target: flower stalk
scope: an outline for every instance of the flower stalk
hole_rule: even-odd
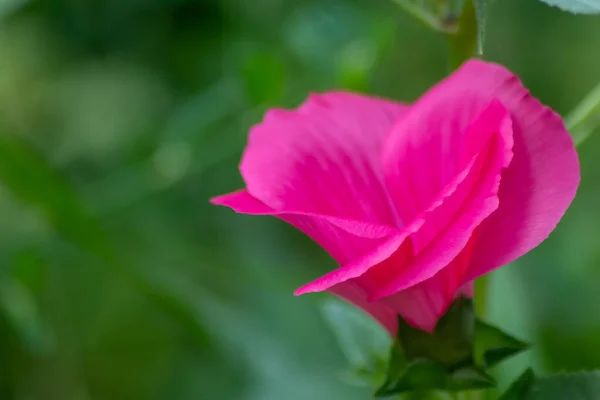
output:
[[[472,57],[476,54],[478,36],[477,35],[477,23],[475,7],[473,0],[467,0],[464,3],[462,12],[458,18],[456,24],[456,28],[454,32],[448,33],[449,49],[450,66],[451,72],[455,70],[463,63]]]
[[[575,108],[565,119],[565,122],[568,130],[573,137],[576,146],[580,145],[595,131],[600,127],[600,82]]]

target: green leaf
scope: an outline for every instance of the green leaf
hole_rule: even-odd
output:
[[[401,318],[399,320],[398,339],[406,355],[407,359],[412,360],[421,358],[435,361],[451,369],[455,369],[461,366],[472,364],[473,356],[474,313],[472,300],[465,298],[459,298],[452,305],[446,313],[438,322],[432,334],[413,327]]]
[[[344,374],[345,380],[362,385],[367,384],[371,386],[376,382],[380,383],[385,373],[389,350],[392,345],[392,339],[385,329],[368,315],[350,304],[334,299],[329,299],[322,305],[322,312],[336,337],[340,346],[352,369]]]
[[[530,345],[511,336],[497,328],[477,319],[475,323],[475,359],[486,367],[491,367],[505,359],[527,349]]]
[[[473,0],[475,8],[476,17],[477,23],[477,48],[478,54],[482,55],[483,51],[486,29],[488,10],[490,0]]]
[[[526,399],[528,394],[535,379],[535,375],[532,369],[528,368],[516,381],[512,383],[505,393],[501,396],[499,400],[521,400]]]
[[[600,0],[541,0],[550,5],[572,13],[578,13],[591,14],[600,13]]]

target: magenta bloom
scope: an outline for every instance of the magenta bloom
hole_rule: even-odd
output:
[[[515,75],[498,65],[472,59],[410,106],[368,96],[341,92],[313,95],[296,110],[270,110],[263,122],[252,128],[240,169],[247,187],[243,190],[213,199],[213,203],[230,207],[240,213],[276,216],[303,231],[324,248],[340,264],[339,268],[298,289],[296,295],[327,290],[367,311],[392,333],[396,332],[398,313],[414,326],[430,331],[458,294],[472,295],[472,282],[475,278],[513,261],[538,245],[550,234],[574,198],[580,177],[578,158],[572,140],[559,116],[530,95]]]

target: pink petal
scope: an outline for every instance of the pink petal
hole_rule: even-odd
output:
[[[275,216],[293,225],[305,233],[318,243],[326,250],[341,264],[346,264],[352,266],[338,279],[346,280],[358,275],[363,270],[385,259],[397,249],[401,242],[396,239],[399,234],[397,228],[325,215],[289,210],[274,210],[249,194],[245,189],[230,194],[211,199],[212,204],[227,206],[239,213],[255,215],[270,215]],[[332,286],[339,282],[330,280],[328,286]]]
[[[502,172],[502,180],[499,191],[499,208],[480,226],[478,241],[469,272],[466,277],[467,281],[513,261],[537,246],[552,232],[574,198],[580,178],[578,157],[571,138],[565,128],[560,116],[531,96],[515,75],[499,65],[473,60],[466,64],[444,83],[457,91],[475,91],[489,99],[495,98],[501,101],[508,110],[513,121],[514,141],[514,156],[509,167]]]
[[[411,325],[429,332],[433,332],[438,320],[445,313],[456,297],[463,295],[472,298],[472,283],[463,285],[463,281],[470,262],[475,242],[472,238],[459,255],[455,258],[444,268],[432,277],[414,286],[373,303],[388,306],[403,317]]]
[[[486,144],[497,128],[507,116],[507,111],[500,103],[484,96],[480,96],[476,91],[470,92],[451,87],[447,88],[444,81],[426,94],[405,113],[386,138],[382,159],[386,185],[401,219],[405,223],[409,223],[425,210],[433,208],[435,203],[440,200],[440,194],[455,182]],[[435,232],[430,232],[416,244],[417,251],[431,239]],[[446,217],[437,223],[441,227],[448,223]]]
[[[500,103],[491,101],[478,116],[470,118],[471,124],[453,134],[460,139],[463,134],[463,144],[455,150],[462,155],[453,159],[448,155],[450,169],[455,167],[454,162],[460,165],[467,164],[439,192],[425,209],[415,219],[424,221],[422,227],[410,236],[413,243],[414,257],[399,263],[394,256],[369,270],[360,280],[368,292],[370,301],[375,301],[391,295],[427,280],[446,267],[461,253],[478,225],[490,215],[498,206],[497,192],[499,187],[501,170],[509,164],[511,159],[512,136],[511,123],[505,109]],[[407,195],[410,189],[416,190],[414,205],[419,202],[418,188],[427,186],[418,179],[409,179],[408,188],[404,187],[399,175],[394,174],[399,171],[409,171],[410,166],[395,167],[389,164],[389,183],[395,191],[394,201],[398,201],[398,194]],[[395,129],[396,134],[403,133],[399,130],[406,122],[408,132],[414,136],[416,127],[410,121],[411,110]],[[466,101],[465,110],[476,108],[471,105],[472,97],[462,98],[458,96],[453,100],[458,103]],[[417,172],[420,160],[410,156],[396,160],[398,165],[404,160],[408,163],[415,163]],[[422,165],[422,168],[432,168],[439,159],[432,158],[430,165]],[[459,120],[461,114],[458,108],[459,116],[447,115],[447,118]],[[461,274],[454,291],[463,283]],[[403,148],[399,140],[392,144]],[[417,148],[426,153],[428,148]],[[394,158],[389,155],[388,162]],[[405,150],[399,154],[407,154]],[[407,138],[408,143],[413,138]],[[429,143],[435,147],[436,143]]]
[[[328,291],[353,304],[370,315],[389,331],[388,332],[394,337],[397,331],[398,324],[397,313],[394,309],[384,304],[376,303],[371,303],[367,301],[365,292],[357,285],[352,281],[347,281],[331,287]]]
[[[406,110],[405,106],[388,101],[356,94],[338,92],[312,96],[296,111],[272,110],[267,113],[263,122],[251,130],[248,146],[244,155],[240,168],[250,194],[274,210],[292,210],[393,226],[397,219],[384,186],[380,162],[380,153],[383,139],[394,123]]]

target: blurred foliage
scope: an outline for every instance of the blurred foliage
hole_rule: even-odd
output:
[[[334,262],[300,233],[274,219],[245,217],[208,205],[208,197],[238,188],[243,184],[236,169],[249,127],[260,119],[267,106],[295,106],[310,92],[342,87],[411,102],[446,73],[447,59],[446,39],[412,20],[390,0],[7,0],[0,1],[0,232],[0,400],[171,399],[309,400],[368,399],[369,389],[352,387],[337,379],[346,362],[317,306],[324,296],[292,297],[293,288],[334,266]],[[600,144],[596,134],[581,149],[583,180],[576,202],[551,238],[527,257],[493,275],[489,320],[534,344],[534,350],[495,369],[504,386],[531,361],[540,372],[600,366],[600,267],[599,227],[600,167],[595,160]],[[505,64],[519,74],[535,95],[565,115],[600,79],[600,25],[598,17],[576,17],[535,1],[506,0],[490,4],[485,57]]]

